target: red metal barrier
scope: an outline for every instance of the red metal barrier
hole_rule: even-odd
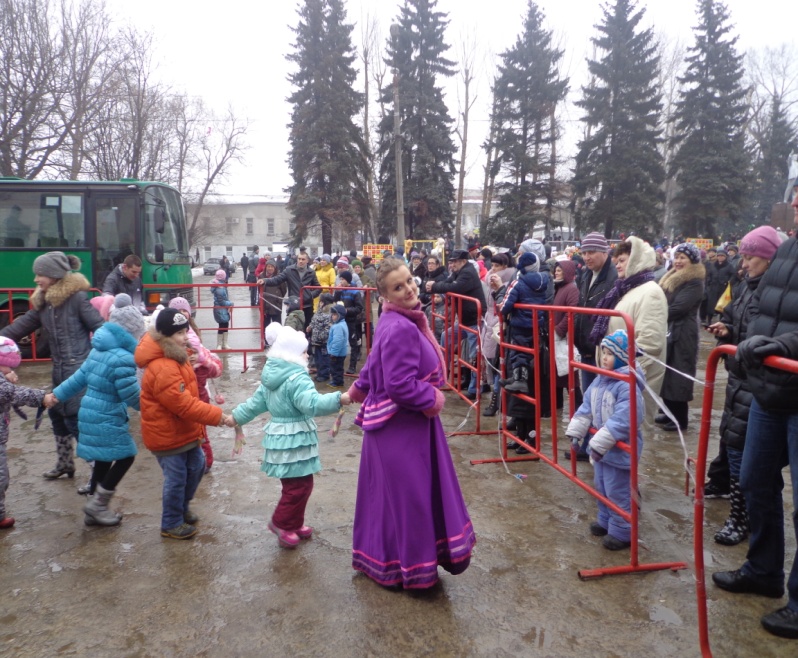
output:
[[[731,345],[721,345],[712,350],[707,361],[701,423],[698,444],[698,455],[695,461],[696,477],[694,503],[694,547],[695,573],[699,635],[702,656],[708,657],[712,656],[709,640],[706,595],[705,570],[703,544],[704,506],[704,490],[708,444],[711,426],[714,394],[718,363],[722,355],[734,356],[738,347]],[[768,357],[763,363],[769,367],[798,374],[798,361],[779,357]]]
[[[519,393],[511,393],[535,406],[535,423],[536,437],[533,445],[507,431],[505,414],[508,392],[502,388],[502,439],[513,438],[530,452],[530,457],[507,458],[505,445],[503,459],[472,460],[472,464],[507,462],[535,459],[543,461],[628,521],[631,526],[630,564],[625,566],[578,570],[578,575],[583,580],[604,576],[669,569],[674,570],[687,568],[687,564],[683,562],[653,563],[643,564],[639,562],[639,521],[637,428],[638,411],[636,403],[637,377],[631,372],[625,375],[582,363],[574,359],[574,315],[579,314],[615,316],[624,319],[627,330],[630,371],[635,368],[634,324],[628,315],[614,310],[518,304],[514,308],[532,311],[532,325],[533,347],[529,348],[507,343],[502,339],[500,345],[502,357],[502,373],[506,376],[505,351],[514,349],[534,356],[535,397]],[[626,382],[630,387],[630,443],[619,442],[615,445],[630,454],[631,511],[627,513],[599,493],[595,488],[578,478],[576,454],[572,449],[570,471],[559,465],[557,431],[555,338],[553,316],[555,312],[566,313],[568,322],[569,380],[569,401],[571,416],[575,410],[573,398],[576,371],[582,369]],[[549,387],[551,403],[551,421],[552,457],[547,456],[541,449],[541,410],[539,401],[541,389],[539,312],[548,313],[549,365]]]

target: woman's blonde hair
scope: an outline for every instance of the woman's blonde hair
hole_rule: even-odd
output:
[[[384,281],[390,273],[397,270],[402,267],[407,267],[407,266],[403,259],[395,256],[389,256],[383,259],[377,271],[376,278],[376,284],[379,294],[385,294],[384,285]]]

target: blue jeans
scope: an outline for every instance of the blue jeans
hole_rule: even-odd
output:
[[[445,349],[447,369],[452,359],[450,348],[452,341],[452,333],[456,332],[456,340],[458,344],[465,338],[467,343],[468,354],[461,354],[461,358],[467,361],[471,361],[476,354],[477,348],[478,334],[464,331],[460,331],[460,325],[456,323],[453,328],[449,329],[441,335],[441,346]],[[477,378],[475,373],[471,373],[468,392],[475,393],[477,384]],[[478,331],[478,326],[469,326],[469,328]]]
[[[739,480],[741,471],[743,451],[727,447],[726,451],[728,460],[729,473],[730,477]]]
[[[798,511],[798,414],[772,413],[763,410],[754,398],[751,406],[740,475],[740,485],[745,498],[749,514],[750,532],[747,559],[741,570],[746,574],[769,584],[783,584],[785,552],[782,469],[789,463],[793,489],[793,509]],[[798,613],[798,555],[795,555],[787,584],[789,599],[788,607]],[[798,512],[793,512],[793,531],[798,538]]]
[[[183,522],[183,516],[188,509],[204,473],[205,467],[205,458],[201,449],[199,444],[190,450],[176,455],[164,456],[155,456],[164,474],[161,528],[165,530],[180,526]]]

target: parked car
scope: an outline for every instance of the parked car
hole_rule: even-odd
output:
[[[206,260],[203,266],[203,275],[214,275],[221,267],[221,262],[220,258],[213,257]]]

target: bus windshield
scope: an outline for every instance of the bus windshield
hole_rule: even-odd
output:
[[[187,238],[183,216],[182,200],[177,192],[169,188],[157,186],[148,186],[145,191],[144,251],[148,261],[155,263],[155,244],[163,245],[165,263],[189,262]]]

